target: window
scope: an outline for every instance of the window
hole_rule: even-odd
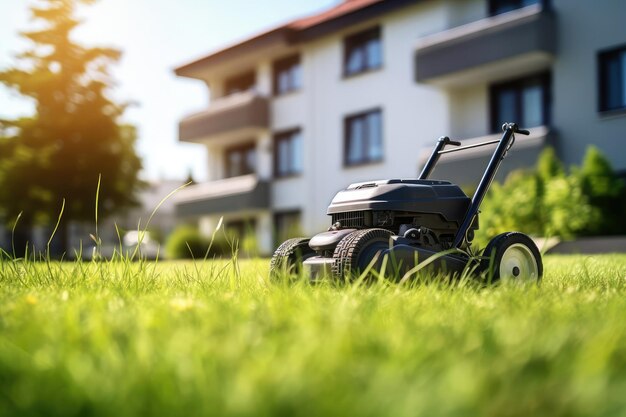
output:
[[[544,4],[546,0],[489,0],[489,12],[491,16],[507,12],[531,5],[536,4]]]
[[[275,96],[298,90],[302,87],[302,74],[299,55],[295,55],[275,62],[273,68],[273,87]]]
[[[256,83],[256,77],[254,72],[249,72],[228,79],[225,81],[224,90],[224,96],[247,91],[253,89]]]
[[[347,37],[344,42],[344,75],[348,76],[380,68],[382,64],[382,48],[381,43],[380,28],[378,27]]]
[[[302,235],[301,220],[301,215],[300,211],[297,210],[293,211],[274,213],[275,237],[276,245],[281,243],[290,238],[298,237]]]
[[[249,144],[227,149],[225,153],[225,160],[226,176],[227,178],[232,177],[250,174],[255,172],[256,164],[256,150],[254,142]]]
[[[382,138],[382,114],[380,110],[374,110],[345,118],[344,130],[344,164],[348,166],[381,161],[383,157]]]
[[[619,48],[603,52],[598,55],[599,77],[599,111],[608,111],[626,109],[626,45]]]
[[[550,74],[545,74],[539,75],[491,86],[491,128],[493,132],[500,132],[502,124],[506,122],[515,122],[521,127],[526,128],[549,124],[549,114]]]
[[[277,134],[274,139],[274,177],[283,177],[300,174],[302,171],[302,135],[300,130],[294,130]]]

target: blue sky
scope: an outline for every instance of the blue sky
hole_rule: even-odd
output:
[[[131,100],[139,103],[127,111],[126,120],[136,125],[139,131],[138,151],[144,160],[144,179],[170,178],[185,178],[190,170],[198,181],[206,177],[206,153],[201,145],[182,144],[177,141],[177,122],[183,115],[200,110],[207,105],[207,92],[202,82],[175,77],[172,70],[176,66],[241,39],[289,20],[322,10],[340,1],[338,0],[228,0],[100,0],[95,5],[85,8],[81,14],[86,21],[75,33],[75,39],[86,45],[114,46],[125,52],[122,60],[113,70],[118,83],[113,95],[120,100]],[[0,0],[0,68],[5,68],[14,62],[13,56],[28,44],[17,35],[18,31],[30,28],[28,6],[33,1],[17,0]],[[0,119],[32,112],[32,105],[0,85]]]

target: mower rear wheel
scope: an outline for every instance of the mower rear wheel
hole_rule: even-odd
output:
[[[539,282],[543,274],[543,267],[541,255],[537,247],[530,237],[522,233],[516,232],[508,232],[499,235],[492,239],[484,250],[481,269],[487,272],[487,277],[490,277],[492,284],[501,280],[528,282]]]
[[[285,241],[277,248],[272,257],[270,263],[270,278],[275,281],[280,280],[285,277],[292,277],[300,273],[302,269],[302,262],[316,253],[309,247],[309,238],[293,238]]]
[[[353,276],[364,271],[375,256],[382,251],[389,248],[389,240],[392,234],[389,230],[377,228],[357,230],[349,234],[338,243],[333,254],[332,273],[334,277],[348,281]]]

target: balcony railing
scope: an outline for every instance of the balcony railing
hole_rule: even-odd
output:
[[[422,38],[416,46],[416,81],[421,82],[430,82],[445,85],[461,85],[481,81],[493,81],[531,71],[544,69],[548,67],[556,50],[556,39],[555,20],[553,12],[538,4],[483,19]]]
[[[179,123],[179,140],[189,142],[204,143],[218,137],[239,132],[248,132],[254,129],[266,129],[269,125],[269,106],[268,99],[261,96],[255,91],[246,91],[217,99],[210,104],[207,110],[186,117]]]
[[[228,213],[247,210],[264,209],[270,208],[270,185],[268,181],[261,180],[254,174],[247,175],[202,183],[184,188],[174,195],[177,215],[185,217],[219,213]]]

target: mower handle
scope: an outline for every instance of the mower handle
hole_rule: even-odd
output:
[[[503,123],[502,128],[503,132],[509,130],[510,130],[514,133],[516,133],[524,135],[529,135],[531,131],[527,130],[518,128],[520,127],[515,123]]]

